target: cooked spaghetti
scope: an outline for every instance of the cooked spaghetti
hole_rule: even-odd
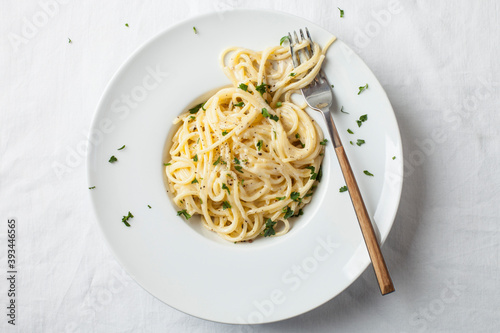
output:
[[[324,52],[335,39],[333,38],[322,51],[316,43],[302,42],[297,49],[309,47],[314,49],[313,56],[295,69],[288,48],[280,46],[270,47],[261,52],[235,47],[226,49],[220,56],[221,67],[232,83],[232,87],[221,89],[206,101],[176,118],[175,123],[180,125],[172,140],[170,151],[171,160],[166,163],[165,172],[176,205],[181,208],[178,214],[187,218],[199,213],[205,226],[227,240],[235,242],[251,240],[259,236],[283,235],[290,230],[289,218],[302,214],[302,208],[310,201],[320,170],[324,148],[323,134],[320,128],[304,110],[306,105],[296,105],[291,98],[292,94],[312,81],[320,69],[325,57]]]

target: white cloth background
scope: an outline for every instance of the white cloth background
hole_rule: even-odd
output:
[[[0,221],[0,331],[5,332],[305,332],[500,332],[500,327],[500,171],[500,22],[498,1],[331,1],[256,1],[234,0],[196,1],[95,1],[1,1],[0,7]],[[96,106],[105,86],[119,66],[137,47],[162,30],[180,21],[204,13],[233,8],[266,8],[280,10],[306,18],[326,28],[351,46],[367,63],[386,90],[395,110],[404,144],[405,174],[401,203],[393,228],[383,249],[396,287],[396,293],[381,298],[371,267],[340,296],[322,306],[299,317],[276,323],[246,327],[219,324],[192,317],[169,307],[142,289],[118,265],[100,233],[88,196],[83,149]],[[5,276],[7,255],[7,220],[16,216],[18,243],[17,318],[15,328],[6,323],[7,285]],[[55,167],[58,163],[70,167],[61,176]],[[242,32],[252,28],[251,22],[242,22]],[[345,17],[340,19],[337,7],[344,9]]]

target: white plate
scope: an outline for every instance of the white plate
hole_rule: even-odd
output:
[[[277,44],[286,33],[307,26],[316,42],[323,44],[331,37],[330,33],[308,21],[282,13],[256,10],[235,10],[211,14],[186,21],[159,34],[135,52],[117,72],[107,87],[100,102],[92,125],[87,160],[89,186],[97,186],[90,192],[101,229],[119,261],[130,275],[150,293],[176,309],[201,318],[226,323],[257,323],[277,321],[295,316],[310,310],[333,298],[353,282],[368,267],[369,259],[348,193],[339,193],[339,188],[345,184],[331,143],[327,146],[323,166],[323,178],[303,216],[296,218],[289,234],[280,237],[260,239],[252,243],[234,244],[222,240],[200,227],[199,219],[185,220],[175,215],[177,210],[166,191],[163,178],[163,152],[173,119],[203,94],[230,83],[219,67],[218,58],[224,48],[235,45],[257,50]],[[334,116],[369,212],[382,241],[387,237],[396,213],[401,193],[403,164],[401,139],[393,110],[382,87],[367,66],[342,41],[336,41],[328,52],[324,68],[333,85],[338,107],[343,106],[350,114],[335,112]],[[130,211],[134,216],[128,229],[120,219]],[[354,121],[364,114],[368,114],[368,120],[359,128]],[[359,138],[367,141],[360,147],[348,143]],[[358,87],[367,83],[370,88],[358,96]],[[113,154],[119,159],[114,164],[107,162]],[[365,176],[362,170],[369,170],[375,177]],[[353,129],[355,135],[347,134],[347,128]],[[323,125],[323,121],[314,113],[314,117]],[[194,35],[193,25],[199,33]]]

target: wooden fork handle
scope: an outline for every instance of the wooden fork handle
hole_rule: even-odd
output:
[[[335,149],[343,174],[359,223],[374,269],[382,295],[390,293],[395,290],[379,245],[365,205],[344,149],[342,145],[335,148]]]

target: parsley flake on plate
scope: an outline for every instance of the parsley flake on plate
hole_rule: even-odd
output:
[[[360,86],[359,89],[358,95],[362,94],[360,93],[366,90],[367,88],[368,90],[368,84],[364,85],[366,86]]]
[[[130,224],[128,222],[129,219],[134,217],[130,211],[129,210],[128,215],[122,217],[122,222],[128,227],[130,227]]]
[[[285,36],[281,38],[280,41],[280,47],[285,41],[289,41],[289,37],[287,36]]]

